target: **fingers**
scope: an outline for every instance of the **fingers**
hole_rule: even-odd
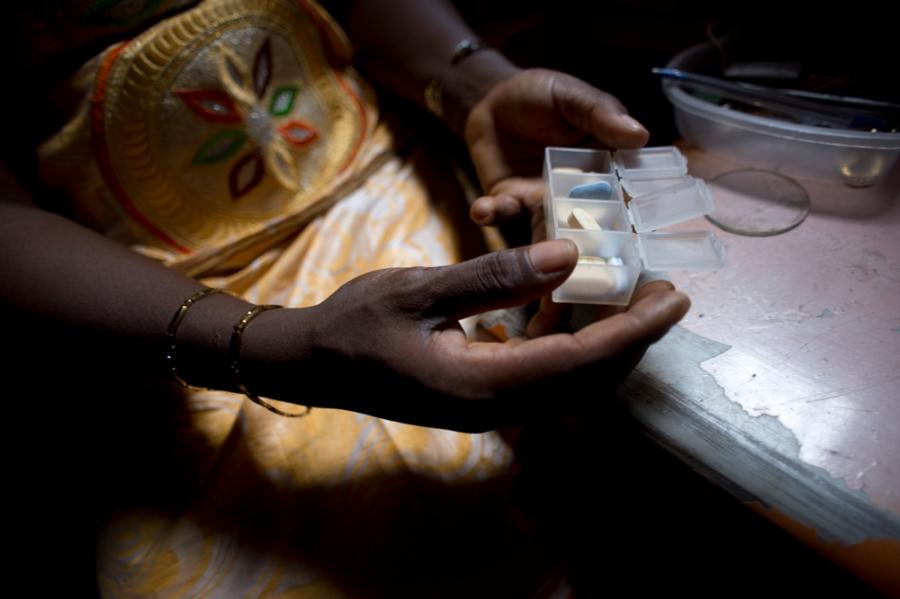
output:
[[[483,226],[492,225],[502,225],[518,217],[524,212],[534,214],[541,211],[545,186],[543,180],[539,177],[510,177],[501,181],[488,190],[489,195],[478,198],[472,205],[470,209],[470,215],[474,222]]]
[[[607,349],[616,353],[630,346],[643,343],[652,343],[659,339],[687,313],[690,307],[690,300],[685,294],[671,290],[659,290],[645,296],[630,306],[628,310],[579,331],[576,336],[583,336],[582,342],[594,341],[599,333],[614,335],[616,340],[608,344]]]
[[[659,279],[650,282],[636,289],[632,296],[631,301],[632,306],[644,298],[661,291],[672,291],[676,289],[670,281]]]
[[[571,314],[571,304],[566,304],[553,302],[550,296],[545,296],[541,299],[539,310],[530,320],[527,327],[526,334],[528,338],[535,338],[555,333],[560,332],[567,323]]]
[[[572,304],[560,303],[553,302],[549,295],[541,299],[539,310],[529,322],[526,333],[529,338],[534,338],[564,331],[568,326],[573,326],[570,322],[572,314]],[[657,280],[640,287],[634,293],[631,300],[631,305],[636,304],[644,298],[661,291],[674,291],[674,286],[671,282],[664,280]],[[594,306],[588,323],[609,318],[626,310],[625,306],[605,305]],[[574,326],[585,326],[583,324]]]
[[[516,249],[492,253],[455,265],[421,271],[420,292],[429,298],[423,311],[423,317],[453,322],[461,318],[497,308],[523,304],[541,297],[563,282],[573,269],[577,260],[578,251],[573,242],[566,240],[556,240]]]
[[[468,377],[473,377],[483,389],[494,390],[518,387],[578,370],[584,367],[622,354],[634,348],[646,346],[657,340],[685,315],[691,303],[686,295],[665,289],[644,297],[627,311],[594,323],[572,335],[556,334],[528,340],[513,347],[497,344],[473,344],[455,349],[463,354],[458,356],[464,364],[460,366]]]
[[[624,106],[614,97],[591,86],[583,81],[567,76],[560,76],[554,83],[553,91],[555,103],[565,119],[575,127],[590,134],[609,148],[639,148],[646,144],[649,138],[649,133],[641,124],[628,114]]]
[[[502,224],[511,220],[520,215],[523,211],[523,207],[519,200],[509,195],[502,195],[498,196],[483,196],[474,201],[470,209],[470,215],[473,221],[480,225],[485,226]]]

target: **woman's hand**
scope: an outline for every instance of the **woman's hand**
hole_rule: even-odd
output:
[[[665,288],[644,296],[624,312],[595,323],[573,334],[554,334],[535,339],[516,338],[505,343],[468,342],[458,319],[488,310],[525,303],[545,295],[564,280],[574,267],[578,251],[570,241],[554,241],[490,254],[457,265],[432,268],[400,268],[377,271],[352,280],[319,306],[307,309],[266,312],[244,333],[248,363],[242,368],[250,388],[264,396],[367,413],[399,421],[469,431],[481,431],[522,422],[538,414],[578,412],[578,403],[600,401],[612,393],[648,345],[662,336],[689,308],[686,296]],[[281,348],[273,351],[268,335],[282,339]],[[270,347],[266,352],[252,350],[255,344]]]
[[[464,136],[483,188],[487,194],[474,202],[471,208],[471,218],[481,225],[501,224],[523,214],[530,215],[534,242],[545,238],[542,207],[543,189],[541,175],[544,147],[549,146],[589,146],[613,149],[642,147],[650,135],[626,110],[618,100],[578,79],[559,72],[534,69],[523,71],[498,84],[474,106],[467,119]]]

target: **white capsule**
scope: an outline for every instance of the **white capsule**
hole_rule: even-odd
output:
[[[578,228],[588,230],[600,231],[602,228],[594,218],[585,210],[581,208],[574,208],[570,214],[567,220],[568,225],[573,228]]]
[[[556,167],[551,170],[555,174],[581,174],[583,171],[580,169],[573,167]]]
[[[578,264],[583,264],[604,265],[608,263],[604,258],[595,256],[579,256],[578,260]]]

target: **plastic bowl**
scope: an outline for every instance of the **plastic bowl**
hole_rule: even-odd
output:
[[[800,177],[841,181],[852,186],[866,186],[875,184],[888,173],[900,154],[900,133],[868,132],[803,125],[728,109],[700,99],[684,91],[673,81],[663,81],[664,92],[675,108],[676,125],[684,140],[709,152],[755,168],[771,170]],[[719,55],[712,45],[705,43],[685,50],[673,58],[667,66],[687,71],[715,74]]]

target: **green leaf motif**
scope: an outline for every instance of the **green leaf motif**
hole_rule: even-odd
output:
[[[283,116],[291,112],[295,102],[298,90],[296,86],[285,85],[287,86],[279,86],[273,93],[269,109],[271,114],[275,116]]]
[[[242,131],[230,130],[225,130],[217,133],[207,140],[200,148],[194,156],[192,160],[192,164],[197,165],[208,165],[223,162],[238,152],[244,144],[248,138],[247,134]]]

